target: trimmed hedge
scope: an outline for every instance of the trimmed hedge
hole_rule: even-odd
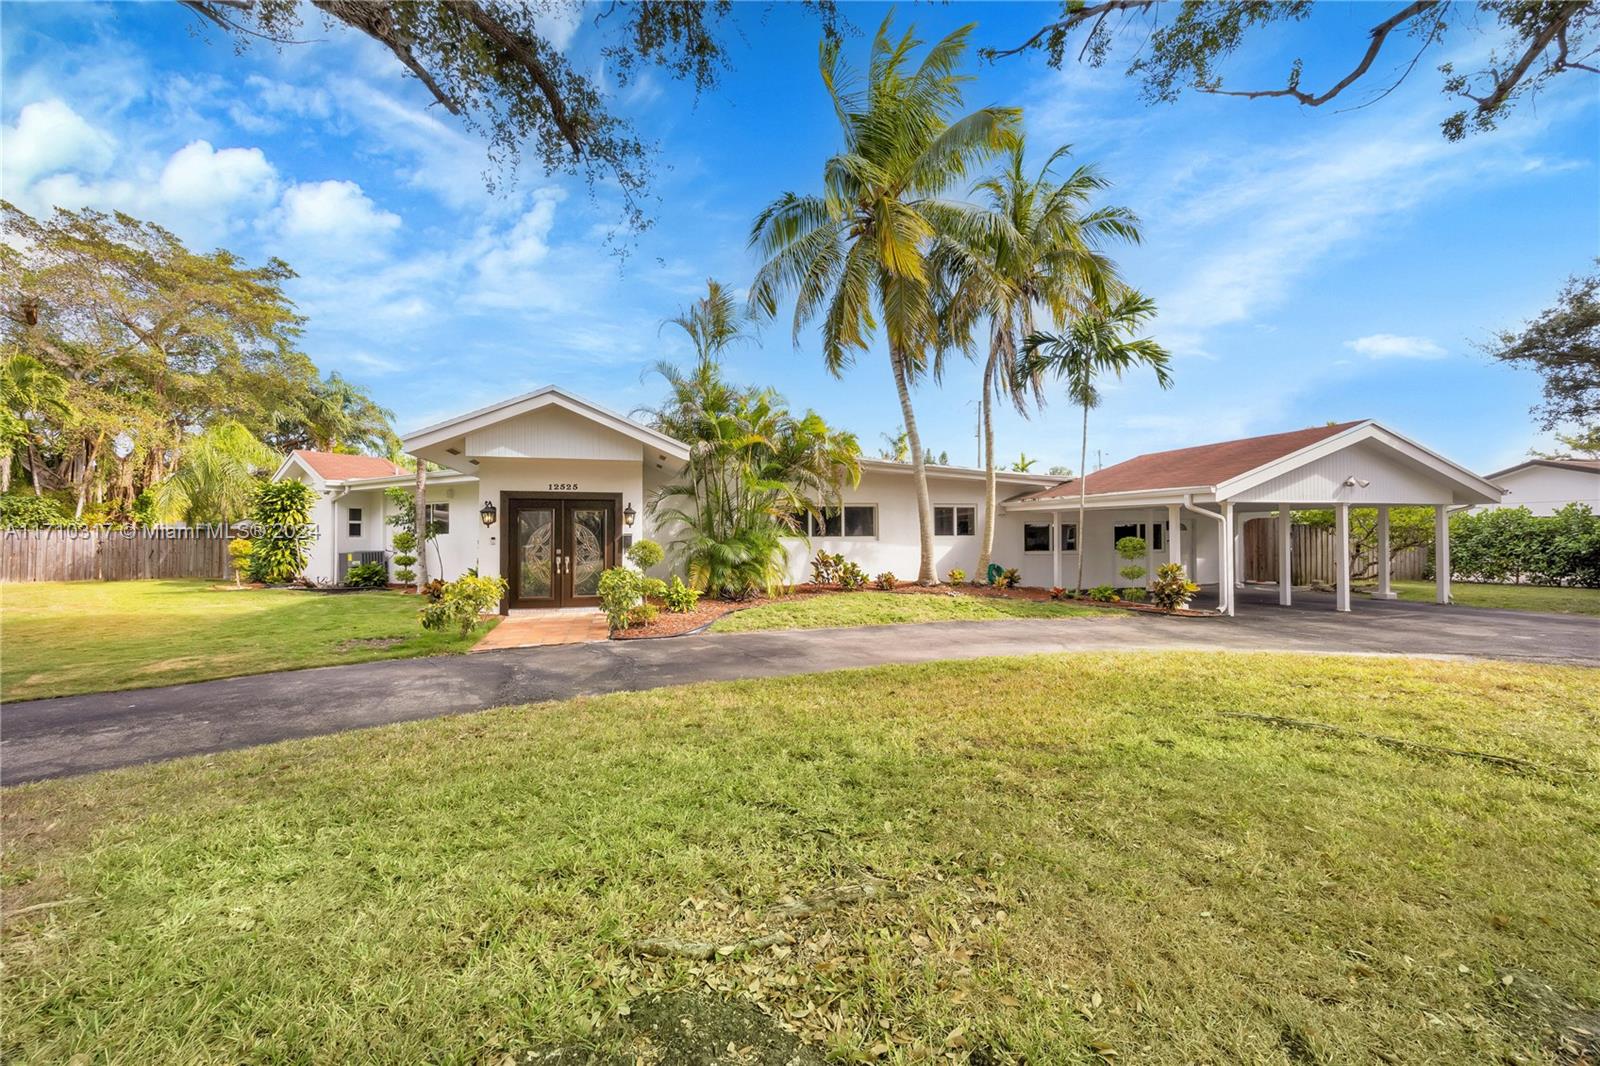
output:
[[[1549,516],[1534,516],[1525,506],[1454,515],[1450,526],[1450,558],[1453,575],[1462,579],[1492,582],[1521,581],[1534,584],[1600,587],[1600,519],[1587,505],[1574,503]]]

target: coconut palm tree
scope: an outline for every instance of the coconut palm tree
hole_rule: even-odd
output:
[[[977,245],[963,244],[956,235],[942,237],[934,254],[946,300],[946,344],[968,349],[976,323],[987,318],[989,346],[981,380],[980,405],[986,485],[985,509],[976,574],[985,572],[991,558],[997,509],[992,404],[996,399],[1009,401],[1026,416],[1030,399],[1042,403],[1039,379],[1020,372],[1018,356],[1022,339],[1034,332],[1041,319],[1057,329],[1071,314],[1087,312],[1095,303],[1123,290],[1116,266],[1102,250],[1112,242],[1137,243],[1140,239],[1137,216],[1124,207],[1089,208],[1090,198],[1109,184],[1092,166],[1082,164],[1060,179],[1055,168],[1071,154],[1067,145],[1055,150],[1035,172],[1027,170],[1023,144],[1019,141],[1002,157],[1000,169],[977,185],[983,204],[995,219],[986,231],[992,238]]]
[[[1037,332],[1026,337],[1022,351],[1023,371],[1030,375],[1052,375],[1064,381],[1069,398],[1082,408],[1082,429],[1079,470],[1086,470],[1088,411],[1100,401],[1094,379],[1108,372],[1119,378],[1136,366],[1150,367],[1162,389],[1171,388],[1170,354],[1152,338],[1131,339],[1156,314],[1153,300],[1141,294],[1129,290],[1111,302],[1073,319],[1064,334]],[[1079,475],[1079,489],[1076,594],[1083,591],[1083,563],[1087,551],[1086,502],[1086,475]]]
[[[891,14],[874,35],[866,76],[858,76],[844,63],[840,40],[824,39],[820,54],[821,75],[844,137],[842,149],[824,163],[822,194],[785,193],[762,211],[753,225],[750,244],[765,258],[750,292],[753,305],[768,315],[776,314],[778,301],[787,291],[795,293],[794,336],[820,314],[823,357],[829,371],[839,376],[869,344],[881,323],[915,477],[920,534],[919,583],[935,584],[932,519],[924,453],[911,400],[911,389],[926,369],[940,330],[929,254],[939,234],[959,234],[965,243],[981,243],[986,217],[973,206],[941,199],[1014,139],[1021,112],[992,106],[961,115],[963,76],[957,73],[973,27],[966,26],[937,41],[915,65],[910,55],[921,43],[910,30],[897,39],[891,36]]]

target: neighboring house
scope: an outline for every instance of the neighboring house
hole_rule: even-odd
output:
[[[1526,507],[1535,515],[1550,515],[1572,503],[1583,503],[1600,513],[1600,460],[1560,459],[1530,459],[1485,477],[1503,490],[1503,499],[1495,504],[1482,505],[1479,509],[1492,509],[1496,507]]]
[[[1499,501],[1499,490],[1475,474],[1368,420],[1141,456],[1088,475],[1084,534],[1075,527],[1079,484],[1052,476],[999,471],[994,563],[1019,569],[1026,586],[1064,585],[1075,578],[1079,550],[1085,552],[1085,584],[1124,584],[1113,545],[1122,536],[1142,536],[1148,545],[1147,570],[1168,559],[1182,561],[1197,582],[1219,585],[1222,609],[1232,614],[1243,519],[1278,509],[1328,508],[1344,516],[1354,506],[1433,505],[1443,522],[1447,509]],[[596,603],[599,573],[618,562],[635,537],[655,538],[670,548],[674,530],[655,528],[647,504],[681,469],[688,456],[685,444],[552,385],[417,431],[403,440],[406,452],[446,469],[429,475],[428,500],[449,523],[430,558],[430,575],[454,578],[470,568],[508,580],[507,608],[577,606]],[[864,459],[860,485],[843,490],[840,510],[791,546],[790,577],[805,580],[810,556],[818,550],[840,552],[872,574],[887,570],[909,579],[919,570],[919,535],[911,465]],[[346,464],[355,457],[299,452],[276,475],[299,477],[321,493],[309,576],[337,579],[355,553],[385,549],[392,533],[382,489],[412,484],[412,476],[379,459],[365,472]],[[963,569],[974,577],[984,494],[984,472],[934,465],[927,470],[934,511],[936,570]],[[1340,610],[1349,610],[1349,579],[1337,596]],[[1438,595],[1448,598],[1448,567]]]

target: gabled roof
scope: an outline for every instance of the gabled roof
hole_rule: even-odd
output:
[[[373,456],[327,452],[305,449],[293,450],[273,478],[280,478],[288,464],[295,461],[324,481],[339,481],[358,478],[389,477],[405,472],[402,468],[388,459]]]
[[[1241,475],[1364,424],[1359,420],[1262,436],[1141,455],[1087,475],[1083,489],[1089,495],[1180,489],[1211,489]],[[1077,478],[1022,498],[1036,500],[1078,496],[1080,488]]]
[[[677,459],[688,459],[688,449],[682,442],[631,419],[553,385],[549,385],[525,394],[508,399],[414,431],[404,438],[403,446],[408,453],[415,454],[421,449],[436,445],[475,430],[551,405],[559,406]]]
[[[996,469],[996,481],[1006,483],[1036,486],[1051,486],[1059,483],[1059,476],[1044,474],[1025,473]],[[927,476],[937,478],[984,479],[988,475],[984,469],[938,464],[925,464]],[[863,471],[912,474],[914,467],[908,462],[863,457],[858,463]]]
[[[1600,460],[1535,458],[1527,460],[1510,467],[1484,476],[1489,481],[1531,467],[1542,466],[1559,469],[1572,470],[1600,475]]]

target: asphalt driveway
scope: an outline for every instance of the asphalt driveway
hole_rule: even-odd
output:
[[[1232,619],[1112,614],[1090,618],[938,623],[846,629],[703,635],[695,637],[506,650],[470,655],[337,666],[166,687],[7,704],[0,722],[0,783],[9,784],[500,706],[701,681],[768,677],[883,664],[1070,651],[1167,650],[1281,651],[1487,658],[1600,666],[1600,619],[1358,599],[1353,614],[1336,614],[1328,597],[1301,593],[1295,608],[1279,608],[1271,588],[1247,590],[1238,616]]]

